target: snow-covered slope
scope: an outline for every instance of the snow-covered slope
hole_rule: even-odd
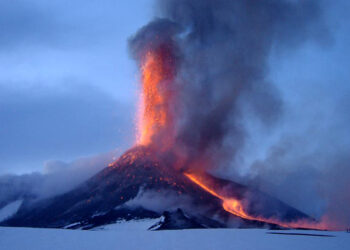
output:
[[[319,250],[323,250],[349,249],[350,243],[350,234],[343,232],[296,231],[295,230],[281,231],[270,231],[263,229],[209,229],[157,231],[136,230],[131,228],[128,230],[108,230],[107,226],[105,230],[93,231],[50,229],[18,228],[12,228],[0,227],[0,250],[6,250],[31,249],[40,250],[49,249],[54,250],[63,249],[67,250],[74,249],[80,249],[89,250],[96,249],[103,250],[120,249],[124,250],[133,249],[153,250],[160,249],[192,249],[190,250],[198,249],[202,250],[211,249],[235,249],[256,250],[260,249],[277,250],[297,250],[304,249],[311,250],[315,249]],[[324,235],[334,236],[332,237],[312,236],[311,234]],[[289,233],[286,235],[282,234],[270,234],[271,232],[282,233]],[[294,235],[291,233],[296,233],[300,234],[304,233],[309,235]]]
[[[97,230],[110,231],[124,231],[128,230],[129,232],[132,231],[145,231],[147,230],[155,224],[159,222],[159,218],[155,219],[145,219],[126,221],[119,221],[116,223],[105,225],[91,229],[95,231]]]
[[[1,226],[52,228],[79,228],[90,229],[115,222],[122,219],[128,220],[146,218],[150,219],[160,217],[165,210],[172,212],[180,209],[188,216],[169,214],[170,219],[159,229],[174,229],[232,227],[264,227],[268,226],[276,228],[273,224],[265,224],[258,221],[240,218],[228,212],[223,208],[221,199],[211,193],[206,191],[199,185],[189,179],[180,171],[169,167],[164,159],[159,159],[159,154],[149,147],[137,146],[127,151],[116,161],[76,188],[64,194],[44,199],[25,199],[17,213],[5,220],[0,222]],[[248,212],[256,217],[275,218],[282,222],[288,222],[300,220],[315,221],[307,215],[275,198],[256,190],[232,181],[221,179],[208,174],[201,173],[200,176],[226,193],[234,199],[244,202]]]
[[[0,222],[6,219],[7,219],[13,215],[17,212],[22,203],[22,200],[19,200],[12,202],[0,209]]]

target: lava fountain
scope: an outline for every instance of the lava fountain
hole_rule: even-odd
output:
[[[173,130],[173,118],[170,104],[174,94],[171,87],[174,79],[174,63],[171,49],[164,45],[146,52],[141,60],[142,62],[141,70],[142,74],[142,80],[140,101],[138,110],[137,129],[137,144],[142,145],[150,145],[157,138],[163,146],[170,147]]]

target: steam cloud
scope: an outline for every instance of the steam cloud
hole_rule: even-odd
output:
[[[263,129],[259,132],[268,133],[273,130],[277,130],[282,118],[286,116],[284,102],[277,88],[268,80],[269,66],[269,57],[273,51],[288,51],[294,49],[308,41],[323,43],[329,35],[323,16],[322,1],[311,1],[271,0],[252,1],[240,0],[232,1],[222,0],[160,0],[158,4],[159,16],[139,31],[130,41],[130,48],[135,60],[141,60],[144,52],[165,43],[170,44],[174,48],[176,65],[176,79],[171,87],[178,97],[172,101],[176,132],[173,154],[181,156],[186,161],[179,167],[192,169],[197,168],[212,171],[222,175],[228,172],[236,178],[241,178],[237,164],[244,155],[247,141],[251,140],[251,124],[256,123]],[[292,204],[315,215],[322,215],[326,211],[332,220],[343,226],[349,225],[350,221],[349,203],[350,199],[340,194],[349,188],[343,179],[337,184],[332,184],[328,176],[334,179],[339,178],[332,169],[338,164],[347,169],[349,160],[340,151],[337,155],[323,154],[328,150],[322,147],[306,156],[308,150],[304,151],[303,157],[290,147],[310,149],[310,143],[292,143],[307,134],[289,133],[288,139],[282,137],[276,144],[271,146],[263,160],[257,160],[246,166],[248,170],[242,180],[278,195]],[[317,154],[321,154],[326,158],[335,156],[340,161],[323,160],[324,167],[296,168],[302,161],[316,162]],[[297,194],[293,192],[287,194],[289,190],[299,190]],[[346,180],[350,171],[344,171]],[[291,199],[292,194],[297,195],[296,199]],[[279,175],[273,175],[275,170]]]
[[[187,209],[190,210],[196,207],[192,203],[191,197],[185,195],[183,196],[179,196],[174,192],[166,190],[160,193],[153,191],[145,191],[141,190],[135,198],[126,202],[123,206],[129,207],[133,208],[142,207],[149,210],[154,211],[161,213],[165,211],[174,211],[180,207],[186,211]],[[156,197],[158,202],[154,202],[154,197]]]
[[[69,163],[58,161],[52,161],[46,162],[44,169],[44,173],[35,172],[30,174],[18,175],[4,175],[0,176],[0,209],[13,201],[25,199],[41,199],[64,193],[74,188],[104,168],[115,159],[115,155],[119,152],[113,151],[111,152],[91,157],[81,158]]]

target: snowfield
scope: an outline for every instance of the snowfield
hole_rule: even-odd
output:
[[[0,227],[0,249],[7,250],[33,249],[38,250],[59,250],[81,249],[88,250],[94,249],[105,250],[117,249],[124,250],[130,249],[145,250],[197,249],[204,250],[209,249],[213,250],[220,249],[256,250],[259,249],[278,250],[291,249],[295,250],[305,249],[309,250],[320,249],[330,250],[341,249],[341,250],[350,249],[350,233],[342,232],[329,232],[292,230],[280,231],[272,231],[264,229],[209,229],[161,231],[148,231],[143,228],[151,223],[143,220],[138,228],[134,222],[126,223],[119,223],[99,228],[93,231],[54,229],[20,228],[16,228]],[[325,236],[313,236],[310,234],[323,235]],[[292,235],[294,234],[309,234],[307,235]],[[272,233],[284,233],[282,234],[270,234]]]

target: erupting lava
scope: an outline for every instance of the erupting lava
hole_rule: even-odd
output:
[[[169,132],[172,125],[172,119],[169,105],[172,94],[168,85],[172,83],[174,73],[174,69],[171,52],[165,45],[156,50],[148,51],[144,56],[141,69],[142,71],[142,91],[138,117],[138,134],[137,143],[140,145],[149,145],[155,135],[161,133],[165,129]],[[164,142],[165,137],[169,138],[171,136],[169,135],[162,135],[162,141]]]

